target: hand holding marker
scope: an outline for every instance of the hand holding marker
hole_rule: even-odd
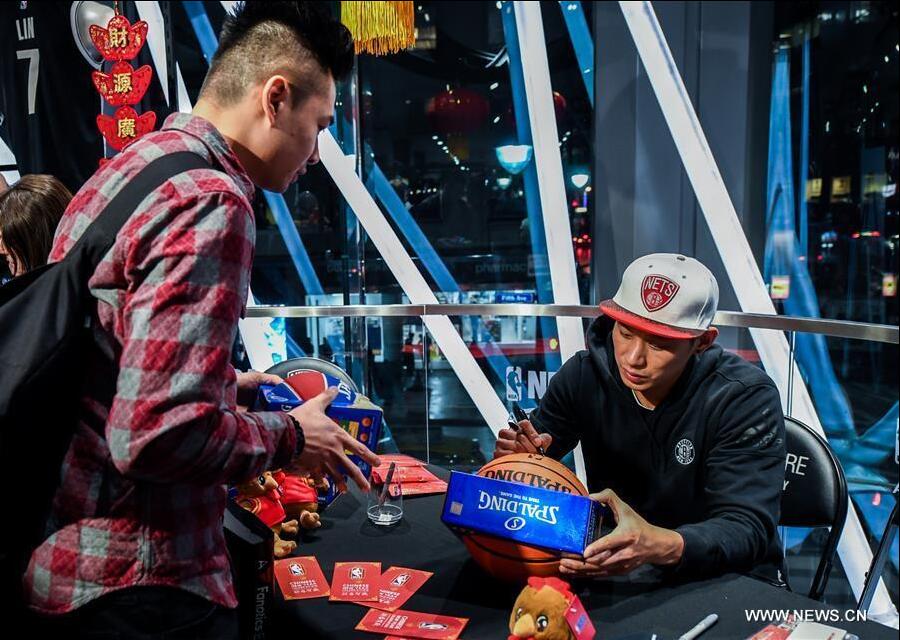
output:
[[[513,419],[508,420],[508,425],[514,432],[518,433],[521,431],[518,423],[528,420],[528,416],[517,402],[513,402],[512,405]],[[543,446],[539,445],[537,447],[538,453],[542,456],[546,455]]]

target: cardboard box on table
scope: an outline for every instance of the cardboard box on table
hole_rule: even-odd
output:
[[[374,452],[380,437],[383,417],[381,408],[373,404],[367,397],[352,390],[347,384],[332,376],[316,371],[302,370],[289,377],[292,384],[284,383],[274,386],[261,384],[255,409],[259,411],[281,411],[288,412],[316,396],[327,387],[338,387],[338,394],[324,413],[358,441],[364,444]],[[328,506],[339,494],[336,484],[332,478],[327,495],[319,495],[320,506]],[[347,451],[348,457],[362,472],[368,479],[372,467],[359,457]]]
[[[599,536],[600,528],[608,512],[606,506],[587,497],[459,472],[452,471],[441,517],[445,524],[457,533],[476,532],[542,548],[551,551],[581,554],[587,546]]]
[[[253,514],[229,500],[224,515],[223,526],[232,572],[233,581],[238,601],[238,621],[241,639],[264,640],[270,637],[270,624],[273,602],[273,560],[274,532]]]

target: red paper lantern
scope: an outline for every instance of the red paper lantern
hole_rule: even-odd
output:
[[[557,123],[560,123],[564,118],[567,108],[567,102],[563,95],[554,90],[553,94],[554,110]]]
[[[489,104],[486,98],[474,91],[464,88],[460,88],[441,92],[429,100],[426,106],[426,114],[432,126],[437,132],[447,134],[464,134],[473,132],[483,125],[489,114]]]

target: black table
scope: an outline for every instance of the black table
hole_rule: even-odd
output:
[[[375,526],[366,519],[366,497],[355,490],[338,498],[326,511],[322,527],[302,541],[294,555],[315,555],[330,581],[335,561],[381,561],[383,570],[395,565],[435,572],[431,579],[404,605],[404,609],[470,618],[462,639],[507,639],[509,613],[520,589],[494,580],[474,564],[464,546],[439,520],[444,495],[406,498],[404,520],[389,528]],[[578,582],[572,586],[588,610],[601,639],[605,640],[652,632],[666,639],[677,638],[710,613],[717,613],[720,621],[700,638],[746,638],[767,623],[746,621],[745,609],[828,609],[823,604],[744,576],[728,575],[700,582],[677,584],[663,582],[656,571],[649,567],[626,578]],[[276,637],[360,639],[375,640],[381,636],[353,630],[368,608],[350,603],[330,603],[326,598],[284,601],[278,591],[273,620]],[[875,623],[831,623],[858,635],[862,639],[897,639],[896,631]],[[432,467],[433,472],[446,478],[448,472]]]

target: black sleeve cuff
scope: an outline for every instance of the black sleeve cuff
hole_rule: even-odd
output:
[[[293,415],[286,414],[293,424],[296,434],[295,457],[301,454],[305,445],[305,437],[301,425]]]
[[[668,568],[674,573],[681,575],[694,575],[701,574],[708,569],[709,559],[712,553],[710,548],[701,532],[697,531],[696,525],[685,525],[675,529],[682,537],[684,544],[682,556],[679,562]]]

